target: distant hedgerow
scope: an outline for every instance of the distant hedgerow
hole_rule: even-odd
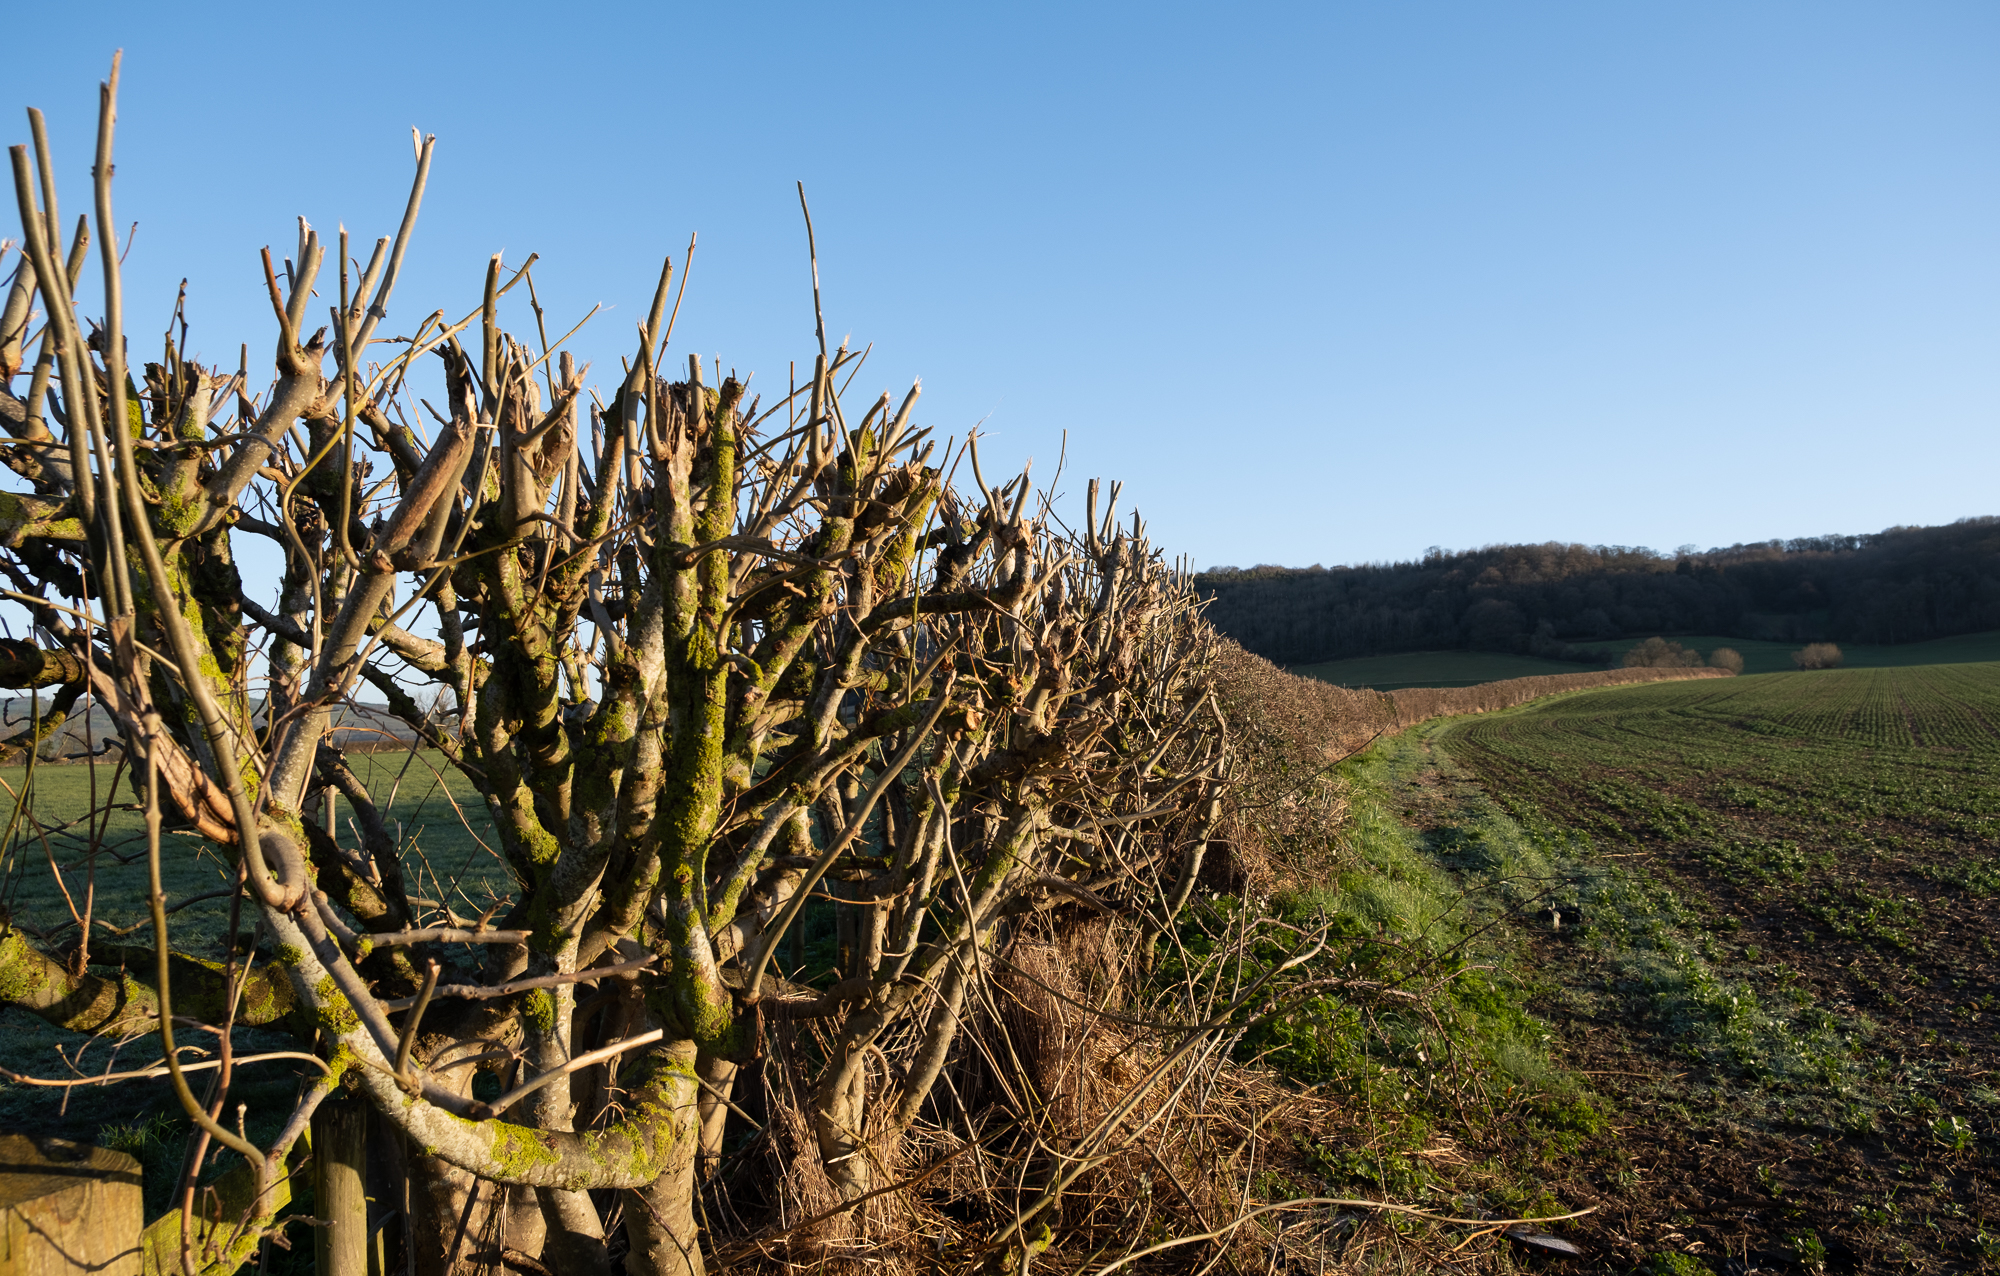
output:
[[[1839,668],[1844,662],[1843,653],[1837,645],[1829,642],[1815,642],[1792,654],[1792,661],[1797,668],[1803,670]]]

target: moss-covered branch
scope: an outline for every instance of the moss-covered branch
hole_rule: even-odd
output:
[[[158,1000],[152,982],[131,972],[151,966],[151,950],[95,949],[99,962],[125,957],[129,968],[78,972],[42,951],[20,928],[9,926],[0,935],[0,1002],[22,1006],[57,1027],[90,1034],[113,1035],[148,1030],[158,1022]],[[220,1023],[228,1014],[224,964],[176,954],[172,957],[172,997],[175,1014]],[[236,1022],[252,1026],[279,1023],[297,1002],[284,975],[266,966],[252,966],[246,974]]]

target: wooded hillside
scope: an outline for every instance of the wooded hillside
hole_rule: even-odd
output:
[[[1810,537],[1672,554],[1636,547],[1567,544],[1503,545],[1452,553],[1434,549],[1419,561],[1330,568],[1218,567],[1197,575],[1197,587],[1212,599],[1208,618],[1247,648],[1280,663],[1302,663],[1389,652],[1465,648],[1579,658],[1571,644],[1624,637],[1693,632],[1772,640],[1901,643],[2000,628],[2000,518],[1980,517],[1937,527],[1899,527],[1868,535]]]

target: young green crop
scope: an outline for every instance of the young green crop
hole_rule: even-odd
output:
[[[1931,1220],[1927,1251],[1975,1266],[1985,1258],[1974,1187],[1996,1168],[1995,1095],[1982,1080],[2000,1068],[1989,1019],[2000,958],[1991,935],[1991,899],[2000,886],[2000,663],[1813,671],[1603,689],[1440,724],[1431,738],[1536,838],[1588,838],[1583,863],[1630,875],[1625,894],[1603,889],[1586,905],[1582,955],[1560,981],[1573,996],[1605,999],[1591,1031],[1684,1073],[1717,1130],[1784,1170],[1759,1189],[1737,1176],[1728,1190],[1784,1197],[1786,1258],[1810,1268],[1841,1252],[1867,1270],[1896,1260],[1907,1237],[1879,1219],[1881,1198],[1853,1166],[1894,1164],[1904,1184],[1898,1207]],[[1709,1143],[1664,1106],[1627,1115],[1663,1157],[1713,1157]],[[1656,930],[1668,900],[1677,937]],[[1702,1234],[1714,1253],[1722,1233]]]

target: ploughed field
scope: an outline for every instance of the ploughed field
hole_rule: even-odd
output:
[[[1575,848],[1574,872],[1549,886],[1549,911],[1530,941],[1545,973],[1539,1008],[1554,1028],[1556,1056],[1612,1099],[1620,1146],[1570,1190],[1604,1209],[1590,1224],[1602,1244],[1634,1253],[1680,1248],[1718,1272],[1775,1264],[1813,1269],[1991,1270],[2000,1257],[2000,1093],[2000,955],[2000,663],[1790,673],[1602,690],[1446,724],[1433,743],[1533,835]]]

